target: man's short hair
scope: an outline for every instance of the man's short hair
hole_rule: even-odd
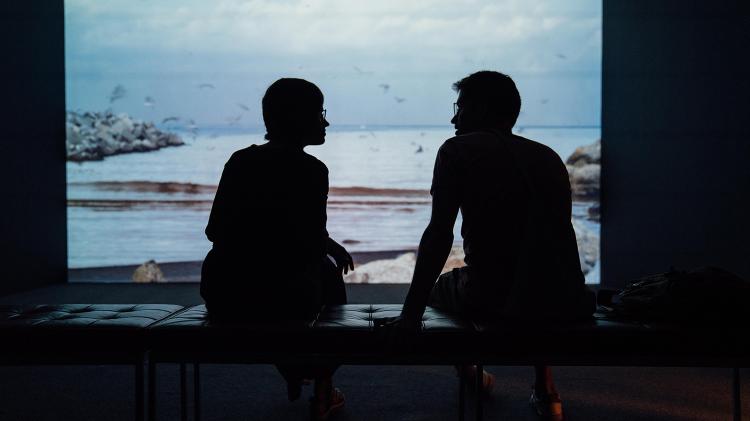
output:
[[[453,84],[453,89],[458,92],[462,93],[464,99],[471,103],[479,103],[487,105],[491,112],[495,113],[496,116],[503,121],[509,123],[511,127],[514,125],[520,113],[521,101],[520,95],[513,80],[507,75],[499,72],[486,70],[476,72],[458,81]]]
[[[297,78],[281,78],[269,86],[262,100],[262,113],[267,132],[265,138],[271,140],[294,136],[302,128],[300,123],[304,121],[306,116],[317,111],[322,104],[324,99],[322,92],[316,85],[306,80]]]

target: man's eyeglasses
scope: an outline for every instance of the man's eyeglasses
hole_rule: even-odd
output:
[[[321,119],[325,119],[326,117],[326,109],[323,109],[321,112],[320,117],[321,115]]]
[[[453,111],[454,111],[453,115],[456,116],[461,108],[458,103],[453,103]]]

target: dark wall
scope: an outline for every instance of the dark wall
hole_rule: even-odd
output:
[[[64,132],[64,49],[63,0],[48,1],[4,1],[0,6],[0,50],[3,58],[0,70],[3,92],[0,108],[2,121],[0,177],[4,188],[0,216],[0,294],[26,289],[48,284],[65,282],[67,257],[66,222],[66,186]]]
[[[604,1],[602,136],[602,280],[604,286],[616,286],[639,275],[668,270],[671,264],[681,269],[708,264],[725,267],[750,280],[750,105],[750,17],[746,2],[687,0],[657,1]]]

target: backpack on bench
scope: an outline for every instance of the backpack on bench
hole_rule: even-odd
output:
[[[644,277],[628,283],[619,293],[600,291],[599,301],[607,318],[643,321],[674,321],[709,322],[713,321],[736,322],[750,320],[750,283],[727,271],[716,267],[701,267],[687,271],[673,270]]]

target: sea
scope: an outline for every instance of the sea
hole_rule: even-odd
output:
[[[201,261],[211,246],[204,233],[216,187],[220,179],[223,166],[233,152],[253,144],[265,143],[262,130],[231,127],[203,128],[196,133],[176,131],[187,144],[150,152],[116,155],[97,161],[67,163],[68,264],[70,268],[89,268],[140,264],[151,259],[161,262]],[[351,252],[410,250],[416,248],[430,217],[430,185],[435,156],[440,145],[455,134],[451,126],[362,126],[329,127],[324,145],[306,147],[306,152],[322,160],[329,168],[328,230],[332,238],[343,244]],[[515,130],[517,134],[547,144],[564,160],[578,147],[592,143],[601,137],[599,127],[522,127]],[[598,223],[584,218],[591,203],[575,203],[573,211],[576,217],[598,236],[600,228]],[[453,231],[456,244],[461,244],[460,214]],[[593,273],[586,279],[592,283]]]

